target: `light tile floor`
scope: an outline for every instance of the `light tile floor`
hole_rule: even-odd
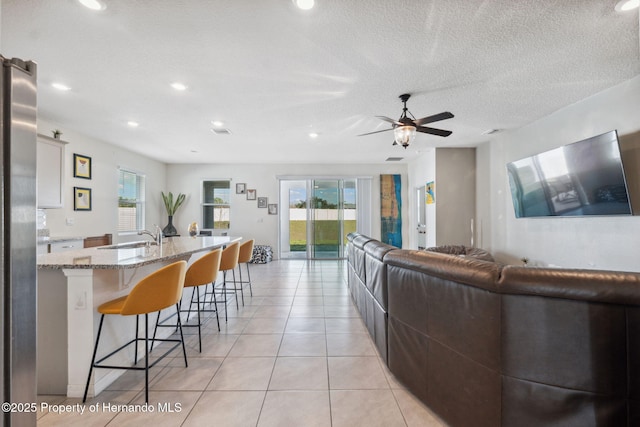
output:
[[[87,401],[85,413],[81,415],[74,411],[63,414],[44,411],[38,414],[38,426],[208,426],[348,426],[445,426],[395,380],[380,358],[348,294],[346,283],[346,263],[341,261],[323,261],[281,260],[262,265],[251,265],[253,297],[246,288],[244,307],[236,309],[234,301],[228,304],[228,323],[221,312],[221,332],[217,331],[214,315],[210,313],[204,330],[202,354],[198,352],[197,328],[185,328],[189,367],[185,368],[181,353],[177,349],[150,372],[150,412],[142,412],[139,406],[132,406],[135,412],[120,411],[118,405],[144,404],[144,372],[128,371],[97,397]],[[39,396],[40,402],[75,405],[82,401],[61,396]]]

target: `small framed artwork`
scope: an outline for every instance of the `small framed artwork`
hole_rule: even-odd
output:
[[[91,159],[90,157],[74,153],[73,157],[74,159],[74,177],[86,179],[91,179]]]
[[[266,197],[258,197],[257,200],[257,204],[258,208],[267,208],[268,200],[268,198]]]
[[[268,207],[268,214],[273,215],[277,215],[278,211],[278,205],[276,204],[269,204]]]
[[[246,190],[247,200],[256,200],[256,190],[254,189],[248,189]]]
[[[435,202],[435,185],[434,181],[429,181],[431,182],[426,183],[425,191],[426,197],[426,204],[434,204]]]
[[[237,183],[236,186],[236,194],[245,194],[246,190],[246,184],[244,183]]]
[[[74,187],[74,211],[91,211],[92,207],[91,206],[91,189],[89,188]]]

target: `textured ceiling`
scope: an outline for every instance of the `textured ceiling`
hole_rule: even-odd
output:
[[[625,14],[614,12],[615,0],[317,0],[313,11],[299,11],[290,0],[104,0],[108,7],[102,12],[89,11],[74,0],[1,0],[0,54],[38,62],[40,116],[63,130],[69,129],[172,163],[379,163],[391,156],[415,157],[417,152],[435,146],[474,146],[487,140],[484,130],[517,128],[639,74],[638,10]],[[407,105],[416,118],[451,110],[455,118],[431,125],[454,131],[448,139],[419,133],[409,150],[392,146],[392,132],[360,137],[356,135],[389,127],[374,116],[400,117],[402,106],[397,96],[406,92],[413,94]],[[223,120],[232,135],[217,135],[210,131],[212,120]],[[53,81],[63,82],[73,89],[62,93],[50,87]],[[189,89],[178,93],[168,85],[176,80],[186,83]],[[127,127],[129,119],[141,124],[135,129]],[[308,138],[311,131],[320,133],[317,139]]]

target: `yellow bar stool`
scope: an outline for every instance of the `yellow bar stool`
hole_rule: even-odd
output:
[[[184,285],[184,288],[194,288],[192,293],[188,311],[181,308],[179,312],[187,313],[187,321],[191,317],[192,305],[196,304],[198,320],[197,324],[183,324],[182,327],[198,327],[199,349],[200,353],[202,348],[201,339],[201,330],[202,322],[201,313],[206,312],[215,312],[218,329],[220,332],[220,326],[217,307],[217,303],[214,292],[212,303],[213,309],[205,309],[206,300],[200,301],[200,287],[215,284],[220,266],[222,249],[215,249],[201,257],[191,264],[186,273]],[[165,322],[168,318],[160,322],[160,312],[158,312],[153,336],[155,339],[157,327],[177,327],[177,324],[166,324]]]
[[[253,254],[254,243],[254,239],[252,239],[241,243],[239,250],[238,264],[239,278],[239,282],[243,287],[245,283],[248,284],[250,290],[250,294],[252,297],[252,285],[249,267],[249,263],[252,258]],[[247,280],[243,282],[242,275],[242,270],[241,266],[244,264],[246,266]]]
[[[237,241],[227,246],[224,250],[223,250],[219,269],[223,274],[222,292],[224,296],[225,312],[225,321],[228,321],[227,310],[227,301],[228,289],[233,289],[236,301],[236,307],[239,308],[237,293],[238,289],[241,293],[244,306],[244,300],[242,291],[242,287],[238,288],[235,279],[235,269],[238,264],[239,249],[240,245]],[[228,288],[226,278],[228,270],[232,272],[234,285],[233,288]]]
[[[149,361],[148,314],[167,308],[174,305],[178,311],[178,302],[181,298],[186,272],[186,261],[179,261],[162,268],[150,274],[141,280],[131,291],[128,295],[109,301],[99,306],[97,310],[102,314],[83,398],[83,404],[86,400],[91,377],[94,368],[145,370],[145,402],[148,402],[148,391],[149,369],[155,365],[178,346],[181,344],[186,368],[188,366],[186,353],[180,320],[178,315],[178,326],[180,333],[180,339],[152,339],[155,341],[172,342],[176,343],[160,357],[150,365]],[[136,337],[107,355],[96,361],[96,356],[105,315],[120,315],[125,316],[136,315]],[[118,352],[133,344],[135,349],[134,366],[137,361],[137,341],[145,341],[145,360],[144,367],[103,365],[101,363]],[[138,318],[140,314],[145,314],[145,338],[138,338]]]

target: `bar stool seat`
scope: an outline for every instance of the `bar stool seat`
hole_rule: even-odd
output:
[[[178,326],[180,333],[180,339],[148,339],[149,330],[148,317],[149,313],[158,312],[173,305],[178,309],[178,302],[182,294],[186,271],[186,261],[179,261],[161,268],[146,276],[133,288],[129,294],[104,303],[98,307],[97,311],[102,315],[100,321],[89,372],[83,398],[83,404],[86,400],[92,373],[94,368],[145,370],[145,402],[148,402],[149,369],[155,365],[178,346],[182,345],[185,367],[188,366],[186,353],[180,320],[178,315]],[[105,316],[106,315],[136,316],[136,333],[135,338],[98,360],[96,358]],[[143,340],[145,344],[144,367],[100,364],[104,361],[130,345],[134,344],[134,355],[133,366],[137,363],[138,342]],[[149,341],[171,342],[175,343],[153,363],[149,365]],[[138,338],[139,315],[145,314],[145,338]]]
[[[123,306],[127,299],[128,295],[121,297],[107,302],[98,307],[98,311],[102,314],[121,314]]]
[[[237,292],[240,291],[242,296],[243,306],[244,304],[242,286],[238,287],[235,278],[235,269],[238,265],[239,247],[240,246],[238,242],[234,242],[223,249],[219,270],[223,273],[222,292],[224,297],[225,313],[225,321],[228,321],[227,310],[227,298],[229,290],[233,290],[236,302],[236,307],[239,308]],[[229,288],[227,285],[227,271],[231,271],[233,276],[233,287]]]
[[[252,239],[242,243],[239,249],[238,264],[239,278],[239,282],[243,288],[246,283],[249,288],[251,297],[252,295],[252,285],[249,267],[249,262],[251,261],[253,254],[254,243],[254,239]],[[246,266],[247,280],[243,280],[242,275],[242,270],[241,266],[244,264]]]
[[[187,322],[190,318],[193,304],[196,304],[196,308],[198,321],[197,324],[182,324],[183,327],[198,327],[199,351],[202,352],[202,341],[201,332],[202,322],[201,313],[206,312],[215,312],[218,331],[220,331],[220,326],[215,293],[212,294],[212,300],[209,302],[213,309],[205,309],[206,299],[200,300],[200,287],[205,285],[205,297],[206,295],[206,286],[215,284],[217,277],[221,261],[222,249],[216,249],[211,251],[194,261],[188,269],[185,277],[184,288],[193,288],[188,310],[182,308],[182,301],[179,304],[180,309],[178,313],[187,313]],[[158,312],[153,336],[155,339],[157,327],[177,327],[177,324],[167,324],[168,318],[160,321]]]

